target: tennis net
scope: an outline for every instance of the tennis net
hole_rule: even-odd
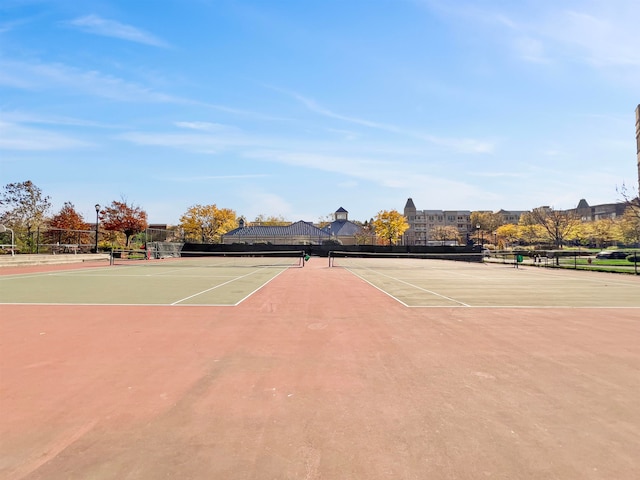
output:
[[[449,262],[455,261],[462,262],[482,262],[482,253],[396,253],[337,251],[331,251],[328,256],[329,260],[329,267],[360,268],[373,268],[377,269],[386,268],[395,269],[418,268],[424,268],[428,262],[440,261]]]
[[[299,267],[304,267],[305,261],[305,251],[257,251],[235,252],[206,252],[182,251],[171,257],[155,258],[146,250],[113,250],[111,257],[111,265],[120,265],[190,267],[251,267],[255,268],[270,267],[282,268]]]

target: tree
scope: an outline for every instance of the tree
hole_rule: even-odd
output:
[[[496,230],[496,235],[505,246],[509,246],[515,242],[520,238],[520,234],[519,227],[513,224],[507,224],[499,226]]]
[[[568,239],[575,242],[579,245],[587,246],[593,243],[594,237],[594,232],[592,226],[592,222],[580,222],[573,228],[569,234]]]
[[[328,214],[330,215],[326,215],[319,218],[317,223],[318,227],[322,229],[323,228],[332,223],[333,219],[333,214]]]
[[[607,218],[596,220],[590,223],[590,232],[591,236],[595,241],[598,248],[606,247],[620,238],[619,230],[613,219]]]
[[[640,191],[638,191],[638,195],[634,197],[634,192],[624,184],[623,184],[621,188],[617,190],[622,196],[627,206],[625,210],[625,215],[629,211],[628,215],[633,215],[640,220]]]
[[[442,245],[445,245],[446,241],[450,241],[448,240],[459,242],[460,238],[460,233],[456,227],[450,225],[448,226],[437,226],[432,229],[431,233],[431,237],[433,240],[442,242]]]
[[[265,216],[264,214],[260,214],[255,218],[254,223],[266,226],[286,226],[290,224],[290,222],[286,221],[282,215],[274,216]]]
[[[640,248],[640,216],[633,208],[627,207],[623,215],[619,220],[619,227],[622,239],[625,244],[635,244]]]
[[[388,211],[385,210],[378,212],[373,222],[376,235],[381,238],[389,242],[389,245],[393,245],[404,233],[410,226],[405,217],[396,210],[392,210]]]
[[[203,243],[219,243],[223,234],[237,227],[238,224],[235,211],[226,208],[218,209],[216,205],[197,205],[190,207],[186,213],[181,216],[180,221],[180,225],[184,232],[186,239]]]
[[[375,235],[375,232],[373,224],[373,219],[370,221],[363,221],[365,222],[354,221],[355,224],[360,225],[361,229],[354,237],[356,245],[361,245],[374,244],[373,240]]]
[[[537,223],[537,221],[531,212],[524,212],[520,217],[518,228],[519,239],[529,245],[541,242],[546,235],[546,231],[542,226]]]
[[[530,214],[534,222],[543,228],[549,240],[558,248],[562,248],[566,238],[579,221],[575,213],[565,211],[561,211],[548,207],[540,207],[532,210]]]
[[[473,229],[477,229],[477,226],[480,225],[480,230],[486,233],[492,233],[496,231],[498,227],[504,223],[503,217],[499,213],[495,213],[483,211],[475,211],[470,213],[470,221],[472,225]]]
[[[50,197],[43,195],[41,189],[39,188],[29,180],[23,182],[6,184],[3,188],[3,191],[0,197],[0,206],[3,210],[0,216],[0,223],[10,225],[15,229],[25,229],[27,234],[26,242],[30,252],[33,251],[33,242],[32,235],[33,229],[39,228],[44,222],[46,214],[51,207]]]
[[[48,222],[49,231],[47,235],[49,243],[88,243],[90,235],[88,232],[89,228],[88,224],[84,221],[83,217],[75,210],[75,206],[70,202],[65,202],[63,206],[59,212],[51,217]]]
[[[133,205],[129,205],[125,200],[121,201],[113,201],[110,206],[103,208],[99,213],[101,225],[104,230],[124,233],[125,237],[125,244],[128,248],[131,237],[136,234],[145,231],[148,225],[146,212],[139,207]]]

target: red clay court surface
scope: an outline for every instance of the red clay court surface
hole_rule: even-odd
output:
[[[304,268],[286,270],[235,307],[193,306],[188,307],[109,305],[0,305],[0,411],[0,478],[13,479],[477,479],[638,479],[640,460],[640,307],[466,307],[410,308],[346,269],[328,268],[322,260],[314,259]],[[639,277],[625,277],[624,298],[640,292]]]

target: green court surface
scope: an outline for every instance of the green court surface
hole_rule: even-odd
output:
[[[174,266],[170,265],[152,266],[141,264],[126,266],[107,266],[97,268],[0,276],[0,303],[25,304],[82,304],[115,305],[236,305],[284,271],[286,267],[254,267],[244,266],[218,267]]]
[[[529,266],[514,267],[509,265],[439,260],[415,260],[384,258],[369,258],[365,259],[344,259],[335,265],[347,269],[360,278],[408,307],[539,307],[640,307],[640,277],[632,275],[566,270],[553,270]]]

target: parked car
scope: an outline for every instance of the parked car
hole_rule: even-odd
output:
[[[597,259],[626,259],[626,258],[629,254],[628,252],[616,250],[604,250],[595,255]]]

